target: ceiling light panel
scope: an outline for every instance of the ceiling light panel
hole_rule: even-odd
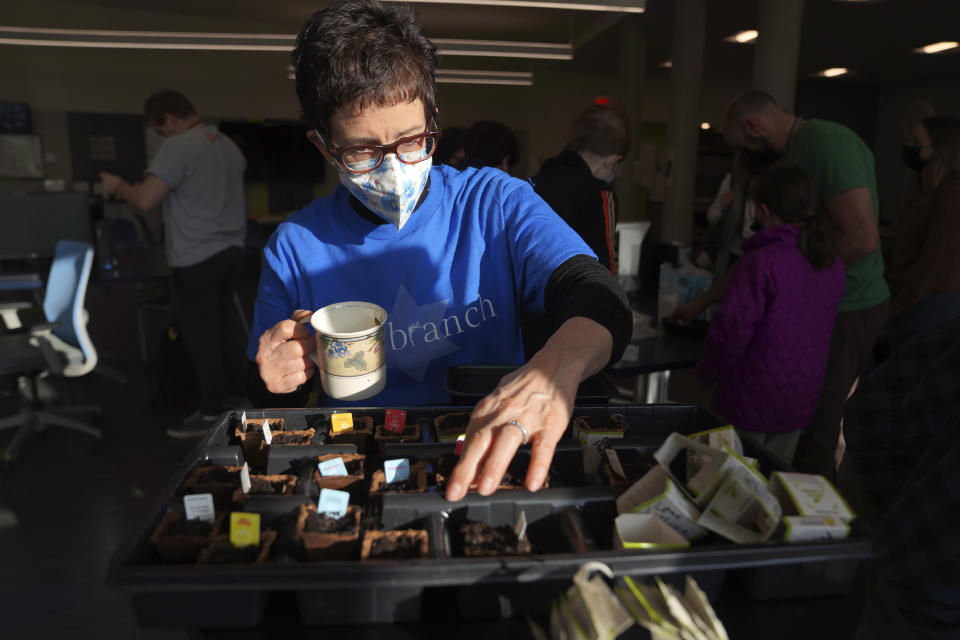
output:
[[[506,57],[569,60],[573,60],[573,48],[571,44],[559,43],[548,43],[472,40],[438,39],[431,40],[437,47],[439,55],[461,56]]]
[[[437,83],[476,84],[508,85],[517,86],[533,86],[533,72],[519,72],[471,70],[437,69],[436,74]]]
[[[816,72],[817,76],[829,78],[838,77],[849,73],[849,69],[841,67],[835,67],[826,69]]]
[[[960,44],[955,41],[942,41],[940,42],[932,43],[918,48],[913,51],[926,54],[935,54],[956,49]]]
[[[447,4],[487,6],[519,7],[589,11],[640,13],[645,12],[646,0],[590,0],[568,1],[534,0],[401,0],[407,2],[438,4]]]
[[[0,44],[17,45],[92,48],[177,50],[270,51],[289,53],[295,45],[295,36],[282,34],[223,33],[94,30],[14,27],[0,26]],[[433,39],[440,55],[573,60],[573,48],[571,44],[457,39]]]
[[[757,30],[750,29],[752,30],[747,30],[741,31],[726,38],[724,40],[728,42],[732,42],[740,44],[744,44],[753,43],[758,38],[759,34]]]

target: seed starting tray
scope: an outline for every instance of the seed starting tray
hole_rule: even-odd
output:
[[[295,599],[304,625],[331,625],[410,622],[431,616],[431,604],[454,602],[458,618],[495,618],[525,614],[546,615],[553,597],[567,589],[580,564],[592,560],[603,562],[618,574],[645,580],[657,574],[672,583],[691,573],[713,599],[730,571],[758,598],[833,594],[849,591],[860,561],[871,556],[871,541],[855,523],[848,539],[809,543],[772,542],[739,545],[713,535],[682,550],[615,551],[612,544],[615,495],[604,474],[584,474],[581,444],[569,437],[560,441],[549,475],[549,487],[532,494],[524,489],[501,489],[489,497],[470,492],[461,502],[449,503],[432,481],[443,456],[453,455],[454,443],[437,442],[432,422],[437,415],[469,410],[462,406],[407,407],[407,423],[421,425],[421,443],[386,445],[383,454],[376,442],[359,439],[350,444],[329,445],[330,414],[343,411],[384,424],[384,408],[247,410],[247,418],[283,418],[286,431],[313,428],[317,432],[308,446],[270,448],[263,473],[291,473],[298,479],[291,495],[250,496],[233,510],[260,513],[262,528],[278,532],[268,560],[261,564],[206,565],[162,563],[149,538],[167,511],[181,511],[185,481],[198,465],[243,465],[243,450],[234,437],[241,413],[227,411],[180,465],[154,505],[148,521],[116,552],[109,570],[109,586],[127,592],[141,627],[240,628],[260,625],[269,597]],[[429,558],[360,560],[359,541],[350,561],[306,561],[303,548],[294,531],[301,504],[316,505],[319,490],[313,478],[317,455],[347,453],[366,452],[363,492],[383,459],[408,457],[411,464],[424,463],[431,480],[425,493],[386,492],[357,501],[363,509],[361,529],[420,529],[428,531]],[[693,405],[575,406],[574,417],[620,414],[629,425],[624,438],[607,442],[624,457],[654,451],[672,431],[688,434],[725,424],[710,412]],[[477,520],[493,526],[514,524],[522,511],[528,523],[527,536],[535,552],[525,556],[463,557],[458,527],[465,520]],[[757,459],[765,476],[784,466],[746,438],[743,453]],[[529,460],[529,447],[520,448],[508,472],[522,478]]]

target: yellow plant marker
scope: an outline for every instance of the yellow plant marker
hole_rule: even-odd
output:
[[[352,413],[335,413],[331,415],[331,429],[334,434],[353,429],[353,424]]]
[[[260,514],[256,513],[231,512],[230,517],[230,541],[236,547],[243,547],[260,544]]]

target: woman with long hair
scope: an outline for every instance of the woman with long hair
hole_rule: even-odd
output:
[[[919,174],[915,190],[908,198],[896,223],[893,264],[889,278],[893,292],[892,316],[887,329],[893,334],[895,342],[901,342],[915,334],[938,325],[960,314],[960,119],[952,117],[924,118],[915,125],[910,144],[903,148],[904,163]]]

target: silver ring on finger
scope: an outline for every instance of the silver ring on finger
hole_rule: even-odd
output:
[[[522,424],[515,420],[511,420],[506,426],[510,426],[519,429],[523,437],[522,445],[528,444],[529,440],[529,432]]]

